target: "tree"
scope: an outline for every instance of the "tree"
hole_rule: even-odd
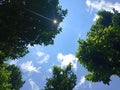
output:
[[[13,65],[9,65],[4,63],[5,64],[0,65],[0,90],[20,90],[20,89],[23,85],[25,82],[26,81],[22,81],[22,75],[20,70],[17,66]]]
[[[52,71],[53,73],[53,74],[52,78],[48,78],[47,81],[45,88],[45,90],[72,90],[76,84],[76,76],[71,69],[71,68],[72,67],[70,63],[66,68],[63,69],[63,68],[56,66],[54,66]]]
[[[7,71],[11,72],[9,81],[10,85],[11,83],[10,90],[20,90],[20,89],[23,85],[23,84],[26,82],[22,80],[22,74],[20,70],[17,66],[13,65],[9,65],[6,69]]]
[[[55,36],[61,32],[61,27],[59,27],[60,22],[62,22],[67,12],[67,10],[63,10],[61,6],[59,4],[59,0],[1,0],[0,3],[0,63],[4,63],[2,62],[9,59],[16,59],[22,57],[28,53],[28,49],[27,46],[29,45],[34,46],[35,44],[40,45],[44,44],[45,45],[53,44]],[[53,24],[53,19],[57,19],[57,24]]]
[[[120,13],[114,9],[113,8],[114,13],[113,13],[106,11],[99,11],[98,13],[99,19],[97,19],[95,23],[92,26],[89,32],[88,32],[86,40],[81,40],[81,38],[78,42],[79,44],[78,53],[77,51],[76,56],[79,60],[78,60],[80,64],[81,64],[88,70],[88,74],[86,75],[86,79],[94,82],[103,81],[104,84],[108,84],[109,86],[110,78],[113,75],[119,76],[120,78]]]
[[[3,90],[10,90],[11,84],[9,83],[10,75],[11,74],[10,71],[6,71],[6,64],[2,64],[1,66],[0,64],[0,89]]]

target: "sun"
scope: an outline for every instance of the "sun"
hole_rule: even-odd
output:
[[[53,22],[55,24],[57,24],[58,23],[56,19],[54,19]]]

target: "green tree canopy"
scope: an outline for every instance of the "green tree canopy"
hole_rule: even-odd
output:
[[[42,45],[42,44],[47,45],[52,44],[54,43],[54,39],[57,34],[61,32],[61,27],[59,27],[60,22],[62,22],[67,12],[67,10],[63,10],[61,6],[59,4],[59,0],[1,0],[0,3],[0,63],[2,63],[2,61],[9,59],[14,59],[19,58],[25,55],[28,51],[27,46],[29,45],[34,46],[35,44]],[[57,24],[53,24],[53,20],[55,19],[57,20]]]
[[[9,65],[6,69],[7,71],[11,72],[9,82],[11,85],[10,90],[20,90],[20,89],[23,85],[23,84],[26,82],[22,80],[22,74],[20,70],[17,66],[13,65]]]
[[[99,19],[96,20],[92,26],[89,32],[88,32],[86,40],[81,40],[81,38],[78,42],[79,44],[78,53],[77,51],[76,56],[79,60],[78,60],[80,64],[81,64],[88,70],[88,74],[86,75],[86,79],[94,82],[103,81],[104,84],[109,84],[110,78],[112,75],[116,75],[120,77],[120,13],[117,11],[113,9],[114,13],[113,13],[106,11],[99,11],[98,13]]]
[[[63,69],[63,68],[56,66],[54,66],[52,71],[53,73],[53,74],[52,78],[48,78],[47,81],[45,88],[45,90],[72,90],[76,84],[76,80],[77,78],[73,71],[72,72],[72,67],[70,63],[66,68]]]
[[[20,89],[23,85],[23,84],[26,82],[22,80],[22,74],[20,70],[17,66],[13,65],[9,65],[4,63],[5,64],[0,65],[0,90],[20,90]]]
[[[11,72],[6,70],[6,66],[8,66],[6,64],[2,64],[1,66],[0,64],[0,90],[10,90],[11,84],[9,82]]]

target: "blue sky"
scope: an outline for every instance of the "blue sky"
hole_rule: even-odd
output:
[[[113,81],[111,81],[109,86],[105,85],[101,82],[96,83],[92,83],[88,81],[85,80],[84,76],[85,76],[87,72],[85,68],[83,67],[78,63],[77,64],[77,59],[75,56],[76,51],[77,53],[78,44],[77,42],[79,38],[85,39],[86,38],[86,34],[89,30],[91,26],[97,18],[96,12],[99,10],[104,9],[108,11],[111,11],[112,8],[114,8],[120,12],[120,1],[118,0],[60,0],[60,4],[64,9],[68,9],[68,13],[66,17],[62,23],[60,25],[63,29],[61,33],[55,37],[54,45],[44,46],[38,46],[30,47],[29,45],[29,51],[31,52],[24,57],[20,59],[14,61],[10,61],[10,64],[14,64],[20,67],[21,70],[23,75],[23,78],[26,82],[22,88],[20,89],[23,90],[40,90],[44,89],[44,86],[46,82],[46,78],[52,77],[50,76],[52,75],[51,72],[52,66],[57,65],[64,67],[70,62],[74,65],[73,66],[74,70],[77,75],[77,84],[74,89],[75,90],[119,90],[120,88],[120,78],[119,78],[116,76],[112,76],[111,79]]]

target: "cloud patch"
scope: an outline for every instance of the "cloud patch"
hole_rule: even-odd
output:
[[[46,54],[40,51],[38,51],[37,54],[37,56],[41,57],[45,55]]]
[[[89,8],[89,10],[91,13],[93,9],[97,10],[101,10],[112,11],[113,7],[114,8],[120,12],[120,3],[118,2],[116,2],[114,3],[103,0],[86,0],[86,4]]]
[[[95,17],[93,19],[94,22],[100,17],[96,14],[95,13]]]
[[[72,54],[63,55],[62,53],[59,53],[57,56],[58,61],[61,63],[61,67],[66,67],[70,62],[72,64],[74,69],[77,70],[77,63],[78,59]]]
[[[38,53],[37,51],[37,56],[38,56],[42,59],[37,62],[40,64],[47,63],[50,57],[50,55],[39,51]]]
[[[49,68],[48,71],[50,73],[52,73],[52,68]]]
[[[28,61],[26,62],[21,64],[21,69],[22,69],[29,72],[39,72],[40,67],[38,68],[34,66],[32,61]]]
[[[86,80],[85,81],[85,76],[81,77],[80,81],[78,83],[75,87],[75,89],[77,89],[82,85],[84,84]]]
[[[83,76],[80,80],[79,84],[80,86],[85,83],[85,77]]]
[[[30,82],[31,88],[33,90],[40,90],[39,86],[31,79],[29,79],[29,84]]]

